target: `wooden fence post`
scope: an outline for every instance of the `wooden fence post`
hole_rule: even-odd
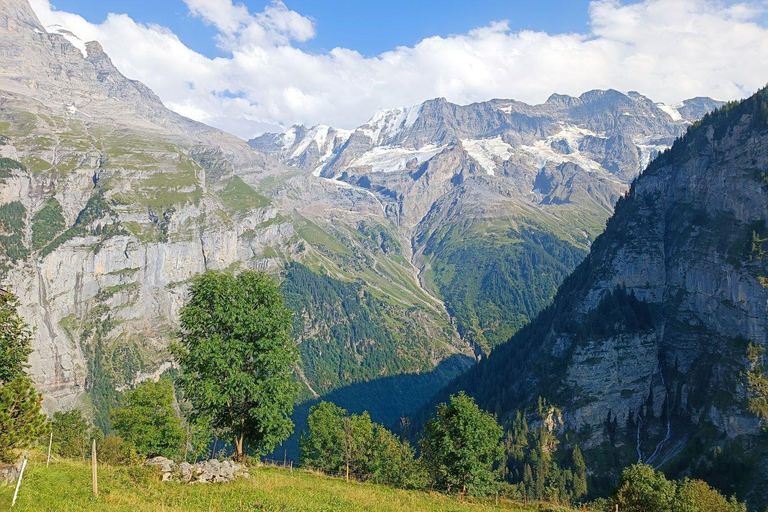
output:
[[[97,460],[96,441],[97,440],[93,439],[92,446],[92,477],[93,495],[98,497],[97,469]]]
[[[22,464],[19,476],[14,494],[12,502],[12,507],[16,505],[15,504],[19,490],[22,479],[26,465],[27,465],[27,459],[25,458],[22,463]]]
[[[51,431],[49,440],[49,444],[48,451],[46,467],[48,467],[50,462],[51,452],[52,440],[53,432]]]

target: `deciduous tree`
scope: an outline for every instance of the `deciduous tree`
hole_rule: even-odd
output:
[[[264,272],[244,271],[236,276],[226,272],[208,271],[196,278],[191,286],[189,302],[181,309],[180,341],[173,351],[182,371],[179,382],[185,397],[192,405],[194,417],[209,418],[212,428],[231,441],[239,460],[250,449],[259,453],[267,453],[291,434],[293,426],[290,416],[297,390],[290,374],[298,358],[297,350],[290,337],[291,315],[274,280]]]

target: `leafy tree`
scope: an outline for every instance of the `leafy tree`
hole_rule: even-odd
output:
[[[121,437],[116,435],[109,435],[97,441],[97,454],[99,462],[102,462],[113,465],[137,465],[144,461],[146,457],[138,452],[134,446]]]
[[[308,420],[308,431],[302,434],[300,441],[301,457],[302,463],[330,473],[343,474],[362,480],[372,480],[379,483],[404,487],[418,487],[422,479],[419,467],[416,463],[413,448],[406,442],[401,440],[381,425],[372,422],[368,413],[350,415],[344,410],[332,403],[323,401],[311,408]]]
[[[124,440],[134,447],[140,453],[148,457],[161,456],[172,458],[177,456],[181,447],[185,440],[185,431],[173,407],[174,397],[173,385],[168,381],[162,380],[158,382],[147,381],[140,384],[133,390],[127,393],[124,398],[124,404],[112,412],[112,420],[114,427]]]
[[[746,512],[746,505],[737,501],[733,498],[728,499],[704,482],[700,480],[685,479],[681,481],[670,481],[661,473],[654,470],[652,466],[641,464],[636,464],[625,469],[622,474],[620,485],[615,497],[615,501],[619,506],[620,510],[628,512]],[[602,504],[605,511],[613,511],[613,504],[607,501]]]
[[[69,458],[84,458],[88,455],[90,446],[90,433],[91,427],[89,423],[83,416],[81,411],[75,410],[65,412],[55,412],[50,425],[53,433],[52,442],[52,451],[57,454]]]
[[[27,365],[28,357],[32,351],[31,346],[32,331],[19,315],[17,310],[18,300],[12,293],[0,289],[0,384],[8,382],[17,377],[24,376],[24,369]]]
[[[376,424],[374,430],[372,455],[370,465],[372,480],[378,483],[407,488],[421,488],[425,486],[425,476],[422,465],[415,458],[415,452],[412,446],[406,441],[400,439],[381,425]]]
[[[300,440],[300,458],[302,463],[327,472],[334,473],[339,472],[345,465],[345,445],[344,418],[347,414],[345,410],[330,402],[323,401],[310,408],[307,424],[307,431],[302,433]]]
[[[0,290],[0,462],[11,462],[15,460],[17,451],[28,447],[47,430],[46,418],[41,413],[42,396],[35,391],[32,381],[24,372],[31,349],[31,330],[18,314],[16,296],[4,290]]]
[[[503,446],[500,441],[503,431],[492,415],[483,411],[475,404],[474,399],[461,392],[457,395],[451,395],[449,404],[443,403],[438,405],[435,416],[426,423],[423,436],[420,441],[423,458],[436,486],[450,493],[454,491],[476,495],[486,494],[492,489],[498,477],[494,467],[503,455]]]
[[[674,503],[676,490],[674,482],[668,481],[662,473],[655,471],[652,466],[643,464],[636,464],[625,469],[622,473],[620,485],[616,498],[620,509],[624,512],[671,512]]]
[[[348,415],[347,411],[331,403],[324,401],[310,409],[308,420],[308,432],[300,439],[301,459],[303,463],[331,473],[341,473],[361,479],[367,478],[371,472],[370,467],[374,435],[374,425],[367,411],[360,415]]]
[[[189,302],[182,308],[180,342],[173,350],[182,372],[178,382],[194,410],[193,418],[209,418],[213,429],[232,442],[239,460],[246,454],[246,443],[252,450],[262,453],[269,452],[292,433],[293,424],[290,418],[297,389],[291,378],[291,369],[297,361],[297,350],[290,338],[291,316],[273,279],[263,272],[245,271],[236,276],[224,272],[208,271],[195,279],[191,287]]]
[[[747,508],[745,504],[739,502],[732,496],[729,500],[702,480],[694,480],[685,478],[681,483],[679,481],[673,509],[674,512],[746,512]]]

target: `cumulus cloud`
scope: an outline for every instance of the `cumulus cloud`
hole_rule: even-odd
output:
[[[412,47],[399,47],[374,57],[364,57],[353,49],[339,48],[317,54],[300,50],[295,44],[315,37],[315,23],[276,0],[258,14],[231,0],[185,0],[191,14],[218,30],[217,43],[227,56],[211,59],[186,47],[171,31],[161,26],[139,24],[126,15],[112,14],[101,24],[92,24],[77,15],[56,10],[48,0],[30,0],[43,25],[61,24],[85,40],[98,40],[123,73],[150,86],[172,110],[247,138],[265,130],[274,131],[295,123],[326,124],[349,129],[365,122],[377,109],[416,104],[430,98],[443,97],[460,104],[496,98],[511,98],[533,103],[544,101],[552,92],[576,95],[594,88],[613,88],[624,91],[636,90],[657,101],[672,103],[703,94],[723,100],[744,97],[768,82],[768,69],[758,63],[768,62],[768,29],[763,22],[763,2],[724,3],[718,0],[646,0],[625,5],[616,0],[595,0],[589,5],[590,25],[585,33],[554,34],[532,31],[511,31],[507,22],[498,22],[459,35],[426,38]]]

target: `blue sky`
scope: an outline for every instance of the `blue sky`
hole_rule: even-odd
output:
[[[354,0],[287,0],[285,4],[288,8],[315,19],[317,37],[296,46],[308,51],[321,52],[340,47],[355,49],[366,56],[373,56],[400,46],[412,46],[425,38],[436,35],[445,36],[464,33],[494,21],[509,20],[512,30],[536,30],[554,33],[586,31],[588,22],[588,0],[440,0],[398,0],[376,1]],[[92,23],[102,23],[109,12],[129,14],[136,22],[155,23],[168,27],[189,47],[210,57],[224,54],[216,47],[214,39],[216,30],[190,14],[183,0],[51,0],[58,9],[79,14]],[[243,2],[252,13],[262,11],[269,2],[248,0]]]
[[[268,131],[281,131],[294,124],[325,124],[349,130],[366,122],[379,109],[414,105],[439,96],[461,105],[501,97],[539,104],[555,93],[577,96],[592,89],[635,90],[658,102],[672,104],[699,95],[724,100],[743,98],[768,82],[768,68],[754,64],[768,61],[768,0],[432,0],[244,0],[29,0],[45,26],[62,25],[85,41],[98,40],[123,74],[146,84],[174,111],[246,138]]]

